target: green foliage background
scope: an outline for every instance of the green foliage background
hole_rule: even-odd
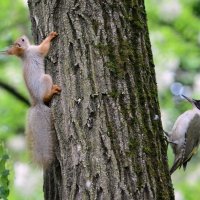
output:
[[[6,164],[7,166],[7,162],[8,156],[5,152],[5,150],[2,144],[0,144],[0,199],[8,200],[7,199],[7,198],[9,194],[9,179],[8,181],[9,169],[8,171]]]
[[[2,88],[0,86],[0,153],[0,173],[1,177],[0,184],[0,199],[6,199],[8,192],[6,188],[7,183],[7,176],[9,172],[9,200],[28,200],[43,199],[42,184],[42,172],[34,166],[30,165],[30,161],[28,158],[28,153],[26,152],[24,131],[25,127],[25,121],[27,109],[28,107],[23,103],[18,100],[12,95]],[[28,8],[22,0],[8,1],[0,1],[0,50],[6,50],[6,48],[14,42],[14,40],[22,35],[26,35],[31,39],[31,34],[30,21],[28,12]],[[22,77],[22,68],[21,61],[17,58],[10,56],[6,56],[0,53],[0,82],[4,82],[10,85],[24,96],[28,98],[28,96]],[[7,154],[9,155],[9,159],[7,161]],[[6,194],[3,197],[2,192]],[[1,145],[4,144],[4,149]]]
[[[171,85],[175,82],[182,83],[189,92],[194,97],[200,98],[200,89],[195,85],[198,83],[200,64],[200,0],[147,0],[145,1],[148,18],[149,29],[154,57],[159,93],[160,104],[162,111],[162,119],[165,130],[169,131],[178,115],[191,107],[185,102],[180,100],[173,96],[170,90]],[[6,152],[0,143],[0,158],[3,159],[3,166],[0,170],[5,175],[4,188],[6,188],[7,183],[8,167],[10,171],[9,179],[10,181],[10,189],[9,200],[43,199],[42,188],[42,178],[41,171],[31,167],[24,145],[19,146],[25,140],[24,135],[24,128],[27,106],[0,87],[0,138],[7,148]],[[17,38],[22,35],[26,35],[31,38],[31,30],[28,9],[22,0],[15,0],[15,2],[10,0],[6,1],[0,1],[0,50],[4,50],[8,46]],[[175,189],[177,200],[194,200],[199,199],[200,189],[200,156],[197,155],[190,163],[186,172],[182,170],[176,171],[172,177]],[[20,60],[14,57],[10,57],[0,54],[0,81],[5,82],[15,88],[22,94],[28,98],[27,92],[23,82],[21,64]],[[25,176],[25,180],[24,184],[27,185],[32,181],[31,189],[28,194],[23,193],[19,186],[17,174],[19,170],[27,172],[26,176],[22,173],[21,177]],[[169,166],[173,161],[173,155],[169,147]],[[9,154],[9,160],[7,160],[7,156],[3,156],[5,152]],[[14,149],[13,144],[19,147]],[[5,191],[6,195],[9,192]],[[0,190],[1,193],[1,181]]]

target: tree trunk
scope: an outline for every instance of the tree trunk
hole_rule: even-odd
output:
[[[55,145],[57,158],[54,164],[44,172],[44,194],[46,200],[72,200],[76,199],[97,200],[125,200],[174,199],[173,190],[169,173],[166,153],[167,147],[164,139],[158,101],[154,67],[150,44],[143,0],[30,0],[29,4],[33,35],[36,42],[40,42],[50,31],[55,31],[60,34],[54,41],[50,52],[46,60],[47,72],[51,74],[55,83],[59,84],[62,88],[62,94],[54,98],[51,106],[57,140]]]

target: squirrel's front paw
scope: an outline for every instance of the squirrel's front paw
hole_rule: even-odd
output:
[[[56,37],[58,34],[57,32],[51,32],[49,35],[52,39]]]

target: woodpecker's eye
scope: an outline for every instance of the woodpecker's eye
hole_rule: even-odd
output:
[[[24,42],[25,41],[22,37],[21,41]]]

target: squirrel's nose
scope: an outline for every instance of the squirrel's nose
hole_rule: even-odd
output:
[[[13,49],[14,45],[13,45],[9,46],[9,47],[6,51],[6,52],[8,55],[12,55],[13,53]]]
[[[12,54],[12,48],[10,48],[5,52],[10,55]]]

